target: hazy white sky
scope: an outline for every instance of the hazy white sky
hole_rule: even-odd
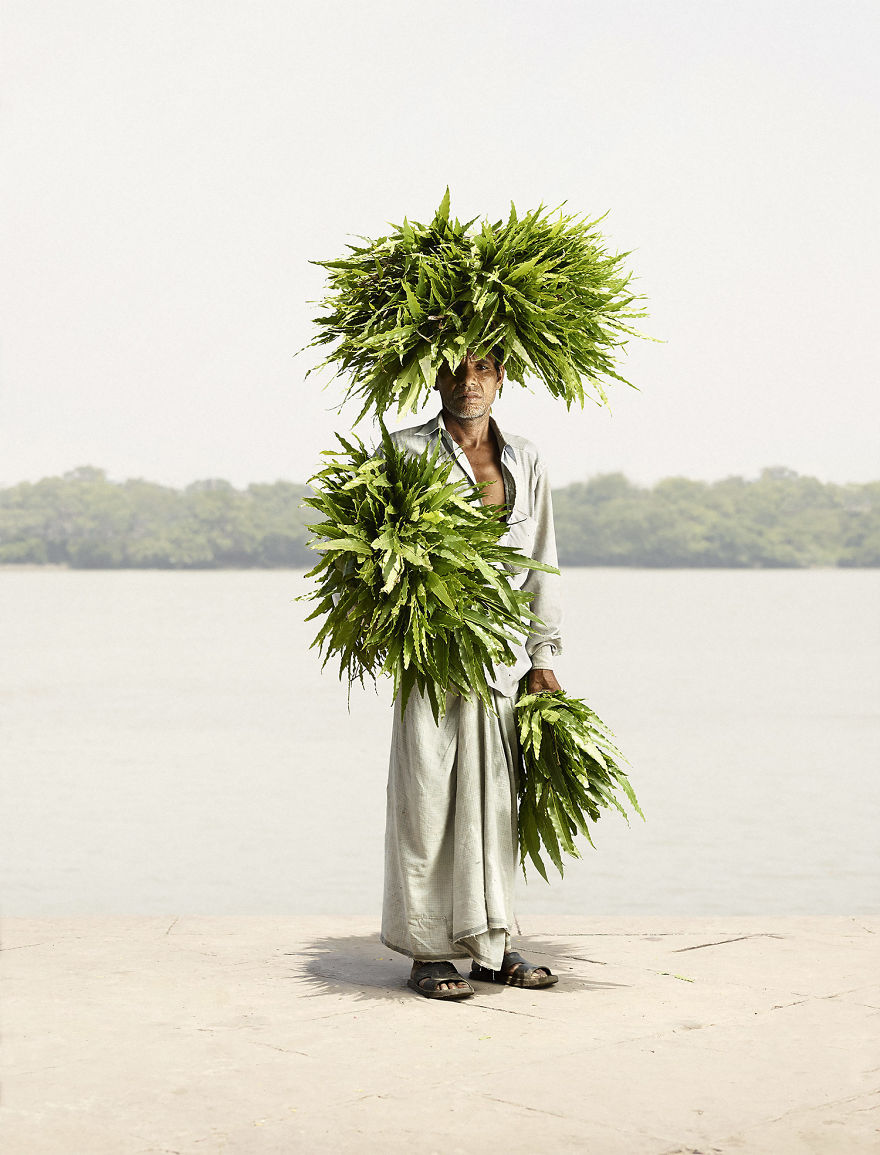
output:
[[[495,406],[500,425],[532,437],[547,455],[556,485],[619,468],[643,483],[674,473],[710,479],[781,464],[834,481],[863,481],[880,476],[878,445],[878,184],[880,4],[855,2],[651,0],[461,2],[218,0],[6,0],[3,24],[4,311],[0,485],[93,464],[117,478],[139,476],[175,484],[212,476],[236,482],[305,478],[355,413],[331,410],[342,390],[302,379],[310,357],[293,355],[310,337],[309,319],[323,276],[308,260],[340,255],[349,233],[378,234],[387,221],[430,216],[448,182],[459,218],[567,201],[570,210],[600,215],[613,248],[628,249],[651,314],[646,329],[667,343],[635,342],[623,370],[641,390],[615,389],[611,414],[593,407],[581,412],[512,385]]]

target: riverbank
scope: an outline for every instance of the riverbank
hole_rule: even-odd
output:
[[[170,917],[7,919],[3,927],[4,1149],[10,1155],[125,1155],[146,1152],[444,1152],[493,1148],[515,1153],[593,1150],[604,1155],[664,1155],[734,1151],[756,1155],[856,1155],[877,1150],[880,1107],[877,1042],[880,1001],[880,918],[707,918],[531,916],[521,920],[520,950],[561,975],[557,986],[537,992],[476,983],[476,996],[454,1004],[425,1000],[405,986],[408,963],[379,943],[375,918],[314,917]]]
[[[649,487],[636,486],[620,473],[602,475],[552,491],[560,565],[665,568],[811,568],[816,566],[879,567],[880,489],[877,482],[841,485],[823,482],[782,467],[765,468],[757,479],[731,477],[711,483],[672,476]],[[241,490],[222,479],[201,480],[179,489],[139,479],[111,481],[104,470],[85,466],[56,477],[0,488],[0,563],[68,562],[80,569],[151,568],[168,569],[312,567],[316,559],[307,545],[314,512],[301,504],[310,490],[305,484],[282,481],[252,484]]]

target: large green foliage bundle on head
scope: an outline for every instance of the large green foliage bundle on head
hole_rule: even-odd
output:
[[[443,713],[447,691],[469,696],[473,692],[492,709],[487,677],[495,663],[510,664],[516,659],[512,644],[526,636],[536,618],[529,610],[530,593],[510,587],[506,568],[552,569],[498,543],[507,528],[499,506],[483,505],[480,492],[465,481],[449,482],[453,459],[438,459],[439,448],[414,457],[395,445],[383,426],[382,453],[372,454],[357,437],[353,443],[339,436],[342,450],[324,451],[335,460],[311,479],[317,492],[304,501],[324,517],[312,526],[312,546],[323,557],[307,576],[316,578],[316,588],[305,597],[318,603],[308,619],[326,617],[313,642],[324,654],[324,664],[336,653],[349,684],[385,673],[393,676],[395,697],[401,692],[403,710],[414,687],[427,695],[436,720]]]
[[[619,763],[625,761],[605,723],[580,699],[571,698],[561,690],[521,696],[516,705],[523,765],[519,786],[519,834],[520,860],[524,877],[527,854],[543,878],[549,882],[541,854],[543,848],[563,876],[563,852],[577,858],[581,857],[573,838],[581,832],[593,846],[589,824],[598,821],[602,808],[614,807],[629,820],[616,792],[620,790],[638,814],[644,818],[629,780]]]
[[[498,348],[506,365],[506,379],[523,384],[528,374],[540,380],[554,396],[583,405],[587,395],[606,403],[605,383],[610,379],[626,382],[614,365],[629,336],[639,336],[628,322],[645,315],[629,287],[631,275],[622,268],[628,253],[609,254],[595,222],[560,213],[556,218],[542,206],[519,217],[512,204],[507,222],[461,222],[450,217],[449,189],[429,224],[405,220],[387,236],[348,247],[351,254],[340,260],[314,261],[329,273],[329,292],[322,303],[326,311],[315,320],[320,332],[308,346],[334,346],[324,362],[349,380],[346,397],[362,398],[361,417],[372,410],[380,415],[395,405],[400,413],[417,408],[430,393],[441,365],[457,366],[469,351],[480,357]]]

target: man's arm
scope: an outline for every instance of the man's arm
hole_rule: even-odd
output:
[[[535,624],[526,642],[526,650],[532,662],[527,681],[529,693],[562,689],[552,669],[554,655],[562,651],[561,628],[562,616],[560,575],[530,569],[522,588],[533,593],[529,608],[543,621],[541,625]],[[558,563],[550,485],[546,469],[539,464],[536,484],[534,512],[536,531],[532,555],[535,560],[556,567]]]

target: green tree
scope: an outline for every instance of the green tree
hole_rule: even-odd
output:
[[[679,477],[668,478],[651,487],[637,487],[621,473],[604,474],[554,491],[554,502],[560,560],[563,565],[731,567],[880,566],[880,482],[845,486],[826,484],[782,467],[767,468],[754,482],[735,476],[711,484]],[[201,480],[181,490],[142,480],[110,481],[103,470],[84,465],[63,475],[0,490],[0,564],[62,564],[85,568],[131,567],[184,568],[311,566],[315,556],[308,548],[307,514],[301,503],[308,487],[285,481],[250,485],[241,491],[222,479]]]

